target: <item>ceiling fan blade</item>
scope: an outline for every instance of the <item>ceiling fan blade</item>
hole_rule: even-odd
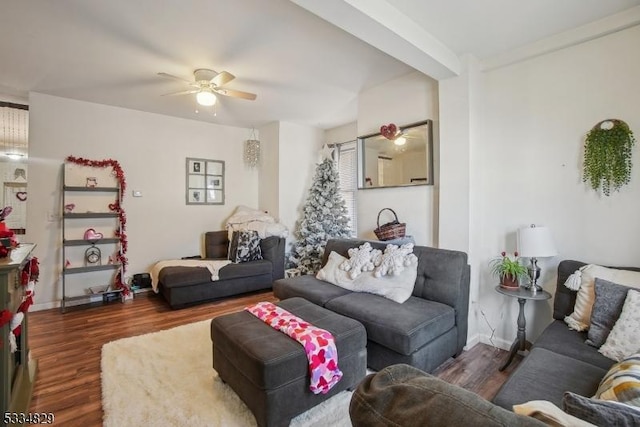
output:
[[[160,96],[169,96],[184,95],[197,93],[201,90],[197,89],[193,89],[195,90],[188,90],[170,93],[164,94]]]
[[[219,94],[227,96],[240,98],[250,100],[255,100],[257,96],[256,94],[236,90],[219,88],[214,89],[214,91]]]
[[[222,71],[215,76],[211,79],[211,83],[215,86],[221,86],[229,82],[234,79],[236,77],[226,71]]]
[[[162,72],[158,72],[160,73],[156,73],[160,76],[173,79],[178,80],[191,84],[194,82],[184,78],[172,75],[167,73]]]

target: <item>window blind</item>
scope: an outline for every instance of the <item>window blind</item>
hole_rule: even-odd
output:
[[[340,183],[340,192],[345,202],[350,223],[351,232],[354,237],[357,235],[357,209],[356,202],[357,180],[357,157],[356,142],[353,141],[337,145],[338,157],[338,168]]]

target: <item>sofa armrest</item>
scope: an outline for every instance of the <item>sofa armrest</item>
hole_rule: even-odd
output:
[[[263,258],[272,262],[273,268],[273,281],[284,278],[285,252],[285,239],[277,236],[270,236],[261,240],[260,244]]]

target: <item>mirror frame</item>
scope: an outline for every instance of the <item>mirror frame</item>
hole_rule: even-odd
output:
[[[357,137],[358,157],[358,189],[363,190],[387,188],[408,187],[430,185],[434,185],[433,170],[433,121],[429,119],[423,121],[412,123],[407,125],[403,125],[398,127],[400,131],[422,126],[426,126],[426,153],[427,157],[426,162],[426,182],[413,183],[394,185],[372,186],[365,186],[365,146],[368,138],[381,136],[381,132],[364,135]]]

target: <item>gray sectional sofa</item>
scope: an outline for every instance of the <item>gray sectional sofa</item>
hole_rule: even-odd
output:
[[[562,408],[562,404],[564,392],[569,391],[582,396],[590,397],[594,395],[602,378],[615,362],[599,353],[597,348],[586,344],[587,333],[570,330],[563,319],[573,312],[577,293],[564,286],[566,278],[586,263],[572,260],[563,260],[558,267],[558,275],[554,301],[553,320],[533,344],[530,352],[507,380],[492,401],[509,410],[513,405],[535,400],[547,400]],[[633,268],[624,268],[638,271]]]
[[[179,266],[165,267],[160,271],[158,281],[158,289],[172,308],[180,308],[224,297],[271,288],[273,281],[284,277],[285,238],[271,236],[261,240],[260,244],[263,259],[254,261],[230,264],[220,269],[219,274],[219,280],[212,282],[209,270],[204,267],[189,267]],[[205,259],[227,259],[229,243],[227,230],[205,232]]]
[[[273,285],[274,296],[282,300],[293,297],[300,297],[339,314],[359,321],[364,325],[367,335],[367,365],[373,369],[379,370],[389,365],[400,363],[408,364],[429,372],[433,370],[449,358],[461,354],[467,338],[470,270],[465,253],[456,251],[419,246],[415,246],[413,252],[418,258],[418,272],[412,295],[407,301],[401,304],[377,295],[366,293],[353,292],[318,279],[311,275],[306,275],[278,280]],[[326,264],[332,250],[348,258],[347,250],[361,245],[366,241],[347,239],[331,239],[326,244],[322,265]],[[369,242],[374,248],[385,250],[386,242]]]
[[[354,426],[421,425],[428,418],[428,424],[438,426],[480,424],[490,426],[521,426],[546,425],[534,419],[515,415],[509,415],[505,409],[512,411],[514,406],[537,400],[549,401],[559,408],[571,407],[570,414],[599,426],[640,426],[640,412],[611,404],[585,399],[594,395],[601,380],[615,362],[599,353],[597,349],[586,344],[587,332],[571,331],[562,319],[573,312],[577,293],[564,286],[566,278],[586,263],[566,259],[559,264],[554,303],[553,320],[533,344],[532,349],[506,381],[491,402],[475,394],[404,365],[394,365],[377,373],[367,376],[357,389],[351,401],[350,414]],[[624,267],[625,270],[640,271],[640,269]],[[407,402],[408,397],[415,403]]]

